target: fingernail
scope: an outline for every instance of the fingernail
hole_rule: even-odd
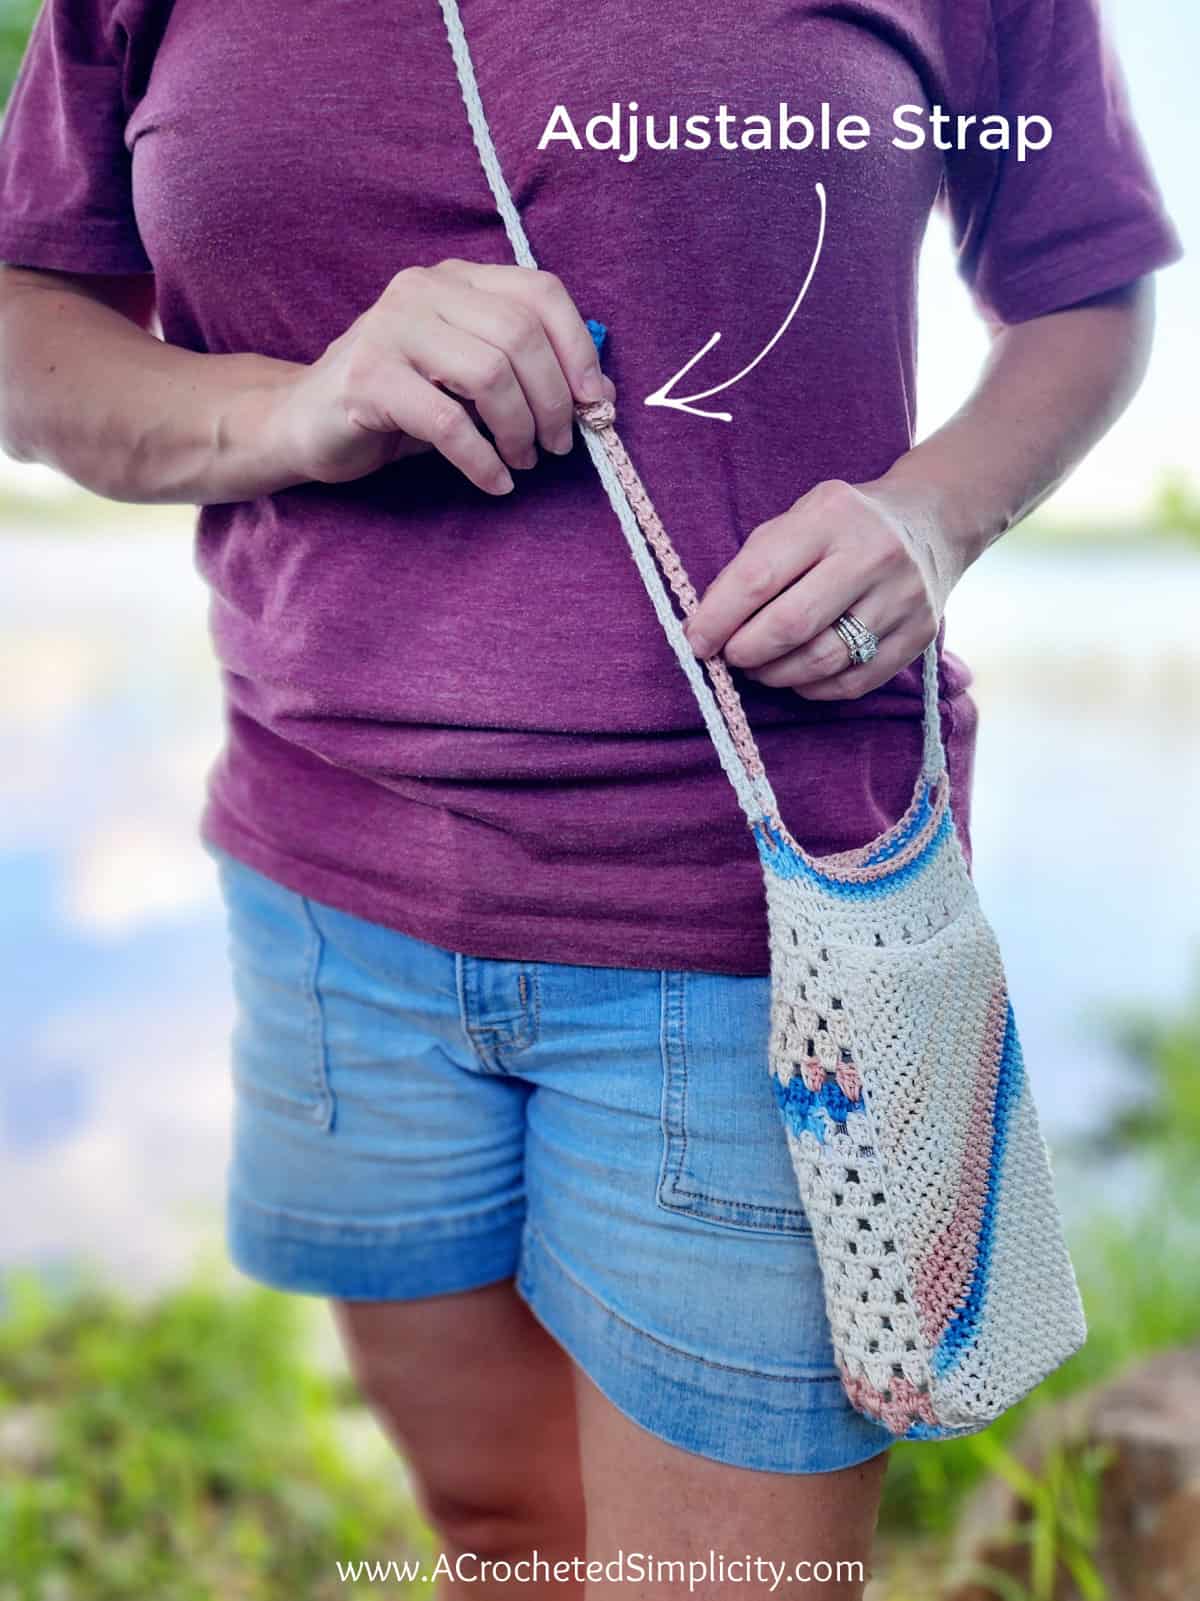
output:
[[[506,470],[496,476],[494,480],[494,486],[497,493],[509,493],[514,489],[515,485],[514,480],[509,472]]]
[[[694,633],[685,627],[685,632],[695,654],[699,657],[705,657],[710,651],[711,645],[709,640],[699,633]]]
[[[553,452],[560,455],[565,455],[573,449],[574,437],[573,430],[568,428],[554,436],[549,446]]]
[[[598,364],[593,363],[584,370],[579,388],[580,398],[585,401],[592,402],[606,398],[605,385],[605,379]]]
[[[531,448],[523,454],[516,463],[517,467],[524,470],[529,470],[535,467],[538,459],[536,450]]]
[[[616,391],[615,384],[606,375],[603,379],[604,391],[604,396],[611,402],[615,402],[616,396]]]

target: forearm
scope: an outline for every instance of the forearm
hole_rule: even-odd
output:
[[[253,355],[215,356],[190,352],[164,343],[121,312],[52,276],[4,269],[5,290],[0,299],[0,439],[11,456],[52,465],[94,492],[122,501],[201,503],[248,499],[300,481],[275,433],[272,395],[296,370],[293,364]]]
[[[918,534],[927,533],[951,584],[993,542],[1047,497],[1100,439],[1132,398],[1145,372],[1153,328],[1153,287],[1150,279],[1077,308],[997,330],[982,376],[971,396],[949,422],[902,457],[872,488]]]
[[[783,513],[753,529],[739,551],[710,584],[685,629],[696,653],[706,659],[716,651],[759,682],[823,701],[862,697],[888,681],[935,637],[948,595],[971,562],[1054,488],[1112,423],[1134,392],[1145,370],[1153,323],[1152,289],[1145,282],[1077,308],[998,330],[983,374],[971,397],[950,422],[898,460],[879,480],[855,485],[832,479],[816,485]],[[867,662],[852,662],[831,624],[850,608],[878,642],[878,652]]]

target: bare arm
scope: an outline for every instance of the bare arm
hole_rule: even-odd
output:
[[[95,492],[126,501],[207,503],[248,499],[312,479],[337,483],[362,476],[404,456],[436,448],[480,488],[501,495],[514,487],[509,469],[534,466],[537,446],[561,454],[571,448],[574,402],[613,395],[600,373],[590,335],[561,283],[548,273],[451,261],[398,273],[379,298],[311,366],[250,354],[202,355],[167,344],[153,335],[153,280],[79,277],[16,267],[0,267],[0,444],[17,459],[48,462]]]
[[[1047,497],[1112,424],[1135,392],[1146,370],[1154,322],[1154,283],[1150,278],[1068,310],[994,330],[988,361],[970,398],[947,424],[900,458],[883,477],[858,486],[836,481],[819,484],[784,513],[759,526],[710,586],[686,630],[700,657],[724,648],[726,658],[758,681],[817,699],[853,699],[877,687],[918,655],[936,632],[948,595],[967,567],[998,537]],[[829,625],[848,609],[881,637],[879,654],[871,664],[849,668],[846,649]]]
[[[1151,277],[1075,308],[1012,326],[995,327],[988,358],[975,390],[951,420],[898,461],[878,485],[899,510],[908,497],[932,502],[935,520],[961,549],[963,568],[1051,494],[1102,437],[1129,403],[1146,373],[1154,326],[1154,281]]]
[[[17,460],[47,462],[94,492],[119,500],[181,502],[248,498],[298,480],[266,440],[267,396],[288,377],[292,365],[252,355],[202,356],[166,344],[153,334],[153,279],[143,278],[88,278],[10,267],[0,268],[0,441]]]

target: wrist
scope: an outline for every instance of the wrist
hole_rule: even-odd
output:
[[[928,458],[919,446],[906,453],[882,476],[865,487],[902,525],[918,549],[927,552],[946,594],[986,548],[1011,525],[1011,519],[1001,514],[989,518],[977,487],[963,481],[942,463]]]
[[[215,460],[212,474],[218,494],[205,497],[210,500],[249,499],[295,485],[307,480],[293,423],[294,409],[290,403],[296,381],[306,369],[300,364],[253,356],[227,358],[238,365],[236,382],[218,404],[213,432]]]

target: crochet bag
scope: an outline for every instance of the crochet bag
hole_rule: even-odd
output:
[[[660,576],[659,565],[685,615],[698,599],[614,428],[612,406],[601,403],[578,408],[583,436],[664,631],[691,685],[715,749],[749,822],[765,878],[771,960],[770,1078],[819,1260],[835,1358],[850,1403],[898,1438],[946,1438],[982,1430],[1078,1349],[1086,1337],[1084,1316],[1055,1201],[1050,1162],[1031,1096],[997,942],[980,907],[951,814],[949,781],[940,728],[937,638],[923,652],[924,754],[908,808],[897,824],[866,846],[827,857],[810,857],[783,823],[737,692],[723,661],[697,662]],[[439,0],[478,152],[519,265],[536,265],[490,137],[456,0]]]

